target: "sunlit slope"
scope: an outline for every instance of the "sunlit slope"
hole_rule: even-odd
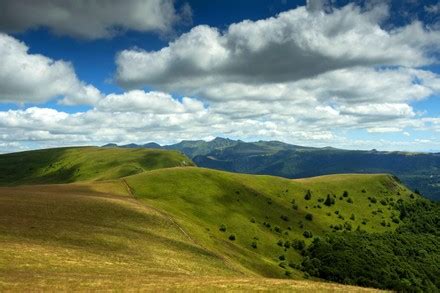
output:
[[[186,156],[177,151],[172,151],[141,149],[104,148],[90,147],[74,147],[72,148],[65,148],[49,149],[0,155],[0,185],[36,184],[45,183],[64,183],[89,180],[99,180],[114,179],[142,172],[146,170],[179,166],[194,165]]]
[[[150,291],[165,290],[244,290],[288,290],[292,292],[332,292],[336,291],[351,292],[375,291],[356,287],[310,281],[298,281],[263,278],[238,264],[236,260],[208,249],[202,245],[200,240],[177,224],[169,214],[141,203],[131,197],[123,181],[9,187],[0,187],[0,290],[23,292],[23,291],[94,290],[146,290]]]
[[[301,261],[300,252],[302,247],[292,248],[300,241],[311,242],[310,234],[316,236],[332,231],[339,232],[359,229],[373,232],[381,232],[393,230],[398,226],[398,212],[393,206],[398,200],[409,201],[416,196],[389,175],[336,175],[297,180],[292,180],[275,177],[238,174],[199,168],[170,168],[129,176],[126,180],[135,196],[145,203],[162,209],[173,215],[178,223],[187,229],[192,237],[196,238],[202,246],[225,256],[260,275],[269,277],[304,276],[296,269]],[[310,190],[311,198],[305,200],[306,190]],[[331,198],[332,204],[326,205],[327,194]]]
[[[145,282],[164,277],[184,278],[188,276],[239,276],[243,275],[221,257],[199,246],[182,231],[169,217],[154,209],[150,208],[127,196],[123,182],[113,183],[93,183],[93,186],[81,184],[28,186],[24,187],[0,187],[0,288],[31,288],[40,286],[55,289],[59,286],[71,286],[76,289],[94,287],[94,286],[116,288],[121,285],[127,287],[145,278]]]

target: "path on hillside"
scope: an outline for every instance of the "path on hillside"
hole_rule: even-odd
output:
[[[192,242],[196,244],[197,244],[195,240],[191,238],[191,237],[175,220],[169,215],[165,212],[161,210],[150,205],[147,205],[150,208],[154,210],[160,214],[165,217],[176,227]],[[125,179],[121,179],[124,184],[126,188],[127,192],[132,198],[137,200],[131,188]],[[146,205],[147,204],[143,203],[144,204]]]
[[[170,215],[163,211],[159,209],[147,204],[143,201],[142,204],[151,209],[157,212],[166,218],[186,236],[190,241],[196,245],[205,249],[207,248],[205,248],[188,234]],[[217,256],[238,273],[244,275],[242,268],[240,270],[237,266],[230,258],[225,255],[215,253]],[[127,192],[132,199],[138,202],[139,202],[133,192],[132,189],[124,178],[121,178],[122,181],[126,188]],[[254,272],[248,271],[252,274]]]

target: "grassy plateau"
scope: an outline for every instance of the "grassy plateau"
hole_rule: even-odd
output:
[[[412,202],[418,198],[394,177],[386,174],[358,174],[335,175],[293,180],[270,176],[248,175],[198,168],[184,155],[176,151],[87,147],[52,149],[0,155],[0,255],[0,290],[89,290],[93,289],[136,290],[231,290],[340,291],[374,291],[370,289],[324,282],[305,273],[300,269],[304,247],[310,245],[314,238],[330,233],[350,233],[356,230],[379,233],[387,233],[396,230],[400,224],[398,211],[392,207],[398,202]]]

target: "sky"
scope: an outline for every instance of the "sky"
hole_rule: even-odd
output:
[[[186,139],[212,139],[218,136],[248,141],[275,140],[307,146],[409,151],[440,151],[440,1],[407,0],[395,1],[364,0],[353,1],[319,0],[300,1],[286,0],[212,0],[126,0],[82,0],[72,1],[50,0],[2,0],[0,4],[0,153],[61,146],[159,142],[166,145]]]

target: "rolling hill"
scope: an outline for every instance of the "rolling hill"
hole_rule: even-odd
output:
[[[154,150],[148,149],[123,149],[88,147],[73,147],[65,148],[47,149],[0,155],[0,185],[36,184],[47,183],[66,183],[79,181],[102,180],[115,179],[145,171],[154,169],[178,166],[190,166],[195,165],[186,156],[179,152],[175,151]]]
[[[321,148],[306,147],[274,141],[245,142],[238,140],[233,140],[222,138],[217,138],[211,141],[183,141],[173,145],[161,146],[155,146],[146,145],[145,147],[179,150],[189,156],[198,166],[227,171],[243,173],[272,175],[290,178],[303,178],[330,174],[351,173],[390,173],[398,177],[410,188],[419,190],[425,197],[435,200],[440,200],[440,153],[383,152],[374,150],[366,151],[343,150],[329,147]]]
[[[435,250],[439,243],[436,233],[438,222],[436,206],[409,190],[394,177],[387,174],[344,174],[292,180],[273,176],[240,174],[195,167],[188,158],[176,151],[122,148],[65,148],[0,155],[0,247],[0,288],[21,291],[30,289],[45,290],[136,289],[143,290],[208,288],[212,289],[265,290],[269,289],[323,291],[362,291],[361,287],[339,287],[335,284],[315,282],[325,279],[343,283],[389,289],[415,289],[436,288],[436,266],[440,253]],[[388,246],[384,235],[394,241],[398,235],[407,235],[414,249],[420,244],[416,239],[423,239],[423,250],[433,252],[427,259],[413,261],[412,257],[385,251],[381,258],[395,257],[404,267],[405,280],[389,283],[390,279],[399,268],[388,262],[387,272],[372,280],[377,260],[372,256],[368,274],[362,271],[354,277],[346,274],[343,267],[338,269],[339,275],[328,272],[326,260],[328,255],[324,248],[333,236],[358,244],[359,252],[375,241]],[[346,268],[359,266],[342,252],[338,252]],[[422,264],[426,269],[418,274],[415,269]],[[421,228],[430,231],[429,238],[422,233]],[[369,235],[380,238],[370,240]]]

